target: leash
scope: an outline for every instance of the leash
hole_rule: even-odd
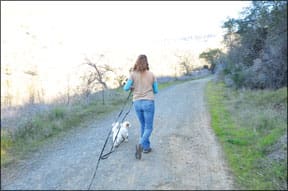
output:
[[[120,128],[119,128],[117,132],[115,140],[113,142],[112,147],[110,151],[104,155],[103,154],[104,151],[107,143],[111,134],[112,130],[112,128],[109,132],[107,136],[104,144],[99,157],[95,168],[93,176],[89,185],[88,190],[90,190],[91,186],[96,175],[97,170],[101,159],[106,159],[113,151],[114,143],[117,138]],[[115,121],[114,122],[118,121],[120,117],[123,112],[126,105],[132,93],[132,91],[130,91],[128,96],[123,107],[117,117]],[[123,118],[121,122],[123,122],[129,113],[133,104],[133,101],[128,111]],[[123,142],[122,140],[121,144]]]

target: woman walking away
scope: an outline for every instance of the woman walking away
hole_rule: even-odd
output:
[[[155,77],[153,73],[149,70],[149,66],[148,61],[146,55],[139,55],[137,59],[133,69],[127,82],[124,86],[123,89],[126,91],[130,90],[133,91],[133,100],[134,108],[136,112],[138,119],[140,123],[140,137],[139,144],[136,145],[136,151],[135,155],[136,159],[141,159],[142,152],[144,153],[148,153],[152,151],[150,144],[150,138],[153,128],[154,113],[155,109],[154,100],[154,94],[158,93],[158,85]]]

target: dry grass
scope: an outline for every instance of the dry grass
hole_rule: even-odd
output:
[[[1,118],[1,166],[5,166],[14,162],[38,148],[46,142],[50,138],[55,136],[62,132],[63,132],[75,127],[80,126],[92,120],[96,120],[100,118],[114,110],[118,109],[122,105],[128,94],[127,92],[116,90],[106,91],[105,105],[102,104],[102,99],[101,95],[93,95],[88,104],[83,98],[68,105],[63,103],[50,105],[29,105],[25,107],[19,108],[12,113],[4,115],[6,117]]]

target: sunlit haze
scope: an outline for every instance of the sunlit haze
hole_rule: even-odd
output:
[[[48,1],[1,1],[1,97],[7,94],[7,79],[11,80],[9,88],[16,100],[14,104],[20,104],[25,99],[27,88],[31,81],[23,71],[36,69],[38,74],[37,87],[42,89],[45,93],[45,100],[62,94],[67,84],[67,78],[72,85],[79,84],[82,69],[85,58],[95,60],[103,53],[103,63],[123,69],[123,74],[128,76],[128,69],[133,65],[136,58],[139,54],[147,54],[151,67],[157,76],[166,75],[171,75],[171,67],[176,64],[175,53],[181,51],[192,51],[196,54],[212,46],[219,46],[223,32],[221,27],[228,17],[237,17],[244,7],[250,5],[251,1],[133,1]],[[196,38],[206,36],[214,37],[207,41],[197,44]],[[11,70],[12,75],[5,77],[4,68]]]

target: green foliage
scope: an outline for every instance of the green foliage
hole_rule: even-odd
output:
[[[224,149],[225,153],[239,189],[246,189],[253,190],[257,189],[264,190],[272,190],[287,189],[287,140],[281,143],[281,139],[287,137],[287,88],[283,88],[276,91],[268,90],[260,90],[256,91],[246,90],[234,90],[226,88],[223,83],[221,84],[210,82],[206,88],[206,92],[209,108],[211,115],[211,125],[214,130]],[[277,160],[270,156],[279,156],[283,157]]]
[[[11,148],[12,144],[11,134],[7,131],[5,130],[1,130],[1,166],[5,164],[7,164],[11,161],[12,161],[11,153],[9,153],[9,148]]]
[[[217,61],[217,59],[219,59],[222,54],[223,54],[221,50],[217,48],[218,49],[209,49],[208,51],[204,52],[202,52],[199,56],[199,58],[203,58],[204,59],[210,64],[213,66],[215,66],[215,65]]]
[[[236,83],[234,83],[240,87],[244,86],[252,88],[280,88],[287,85],[287,2],[283,1],[253,1],[252,6],[243,11],[242,18],[236,19],[230,19],[225,22],[223,26],[227,31],[224,37],[224,42],[228,49],[226,60],[231,63],[229,67],[230,74],[235,76]],[[240,72],[234,72],[235,68],[240,69]],[[241,74],[245,80],[241,80],[242,77]]]
[[[61,107],[57,107],[53,109],[49,114],[49,118],[50,120],[59,119],[63,119],[65,114],[65,110],[62,106],[62,109]]]

